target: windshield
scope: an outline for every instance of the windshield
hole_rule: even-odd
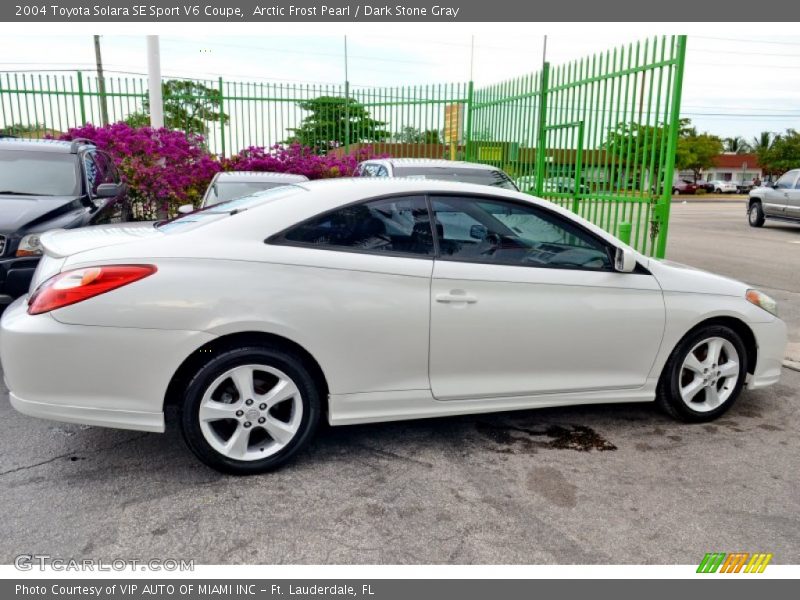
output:
[[[250,208],[285,197],[292,196],[304,191],[303,187],[291,185],[283,185],[264,191],[209,206],[185,215],[180,215],[167,221],[156,223],[156,227],[165,232],[169,232],[178,229],[184,230],[189,226],[195,226],[215,221],[245,211]]]
[[[71,154],[39,151],[9,150],[0,150],[0,193],[18,195],[55,196],[74,196],[80,194],[80,187],[76,165],[76,155]]]
[[[518,189],[511,179],[502,171],[493,169],[430,167],[419,166],[415,167],[395,167],[394,172],[395,177],[412,177],[437,180],[454,181],[499,187],[516,191]]]
[[[250,195],[254,193],[286,185],[285,183],[280,183],[264,181],[258,181],[254,182],[217,182],[210,188],[203,206],[210,206],[223,202]]]

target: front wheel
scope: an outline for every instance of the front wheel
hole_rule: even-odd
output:
[[[750,206],[748,212],[748,221],[751,227],[762,227],[765,221],[765,217],[763,212],[763,208],[761,202],[753,202]]]
[[[737,399],[745,382],[747,361],[746,350],[740,337],[734,330],[722,325],[709,325],[690,333],[678,344],[668,360],[659,383],[657,400],[662,409],[675,418],[688,422],[703,422],[715,419],[727,411]]]
[[[319,393],[309,372],[302,360],[291,354],[260,347],[244,347],[221,352],[198,369],[187,386],[181,412],[181,427],[186,444],[202,462],[219,471],[239,475],[260,473],[275,469],[287,461],[309,442],[317,426],[321,410]]]

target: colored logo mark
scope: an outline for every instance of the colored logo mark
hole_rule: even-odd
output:
[[[697,569],[696,573],[763,573],[769,563],[774,555],[770,553],[748,553],[741,552],[737,553],[706,553],[703,559]]]

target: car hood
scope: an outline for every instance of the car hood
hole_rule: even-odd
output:
[[[0,232],[13,233],[25,228],[35,229],[36,225],[49,221],[63,214],[75,211],[79,211],[84,208],[79,198],[72,196],[36,196],[0,195]]]
[[[697,293],[744,297],[746,291],[750,286],[740,281],[705,271],[688,265],[666,260],[650,260],[648,266],[651,272],[656,278],[663,291],[668,292]]]

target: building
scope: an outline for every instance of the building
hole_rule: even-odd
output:
[[[757,178],[763,180],[763,172],[756,155],[751,153],[745,154],[739,154],[725,153],[715,157],[713,166],[703,171],[702,174],[703,179],[710,181],[719,180],[739,183],[751,181]],[[681,176],[689,180],[693,179],[692,173],[688,172],[688,177],[683,176],[687,174],[682,171]]]

